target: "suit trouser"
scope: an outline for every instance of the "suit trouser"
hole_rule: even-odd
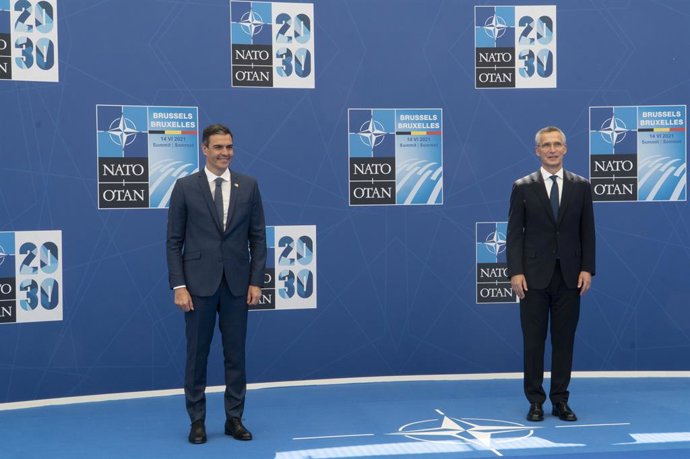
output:
[[[192,422],[205,419],[206,411],[205,391],[207,379],[207,362],[215,327],[216,315],[218,315],[224,356],[225,387],[224,406],[227,419],[234,417],[242,418],[246,391],[245,353],[248,307],[245,296],[232,296],[224,276],[218,290],[214,295],[207,297],[192,296],[194,310],[185,313],[187,352],[184,391],[185,389],[186,407]]]
[[[544,376],[544,358],[545,344],[550,315],[550,327],[552,351],[551,374],[551,383],[549,397],[552,403],[568,401],[569,395],[568,388],[571,376],[574,341],[580,310],[580,301],[579,288],[570,289],[564,284],[559,262],[557,262],[551,281],[546,289],[535,289],[530,287],[528,278],[528,290],[520,303],[520,316],[523,335],[524,357],[524,391],[529,403],[544,403],[546,396],[542,385]]]

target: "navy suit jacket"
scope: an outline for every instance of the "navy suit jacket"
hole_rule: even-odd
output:
[[[167,239],[167,257],[170,287],[185,285],[191,294],[197,296],[212,296],[218,289],[224,272],[231,293],[236,296],[246,295],[249,285],[262,286],[267,252],[264,214],[258,185],[255,179],[231,171],[231,192],[227,226],[224,231],[216,210],[206,175],[203,171],[178,179],[172,191],[168,216]]]
[[[516,181],[513,186],[510,202],[507,242],[508,273],[511,277],[518,274],[524,274],[529,288],[543,289],[548,286],[554,271],[556,260],[559,259],[563,278],[568,288],[576,288],[580,271],[586,271],[595,275],[595,234],[591,184],[584,178],[564,170],[562,195],[557,221],[554,216],[541,172],[538,171]]]

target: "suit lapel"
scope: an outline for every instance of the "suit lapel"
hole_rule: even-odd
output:
[[[199,181],[198,181],[201,191],[203,197],[209,211],[213,219],[219,230],[222,232],[222,227],[219,216],[217,214],[215,204],[211,193],[209,184],[208,179],[203,169],[198,175]]]
[[[240,190],[240,186],[239,179],[238,175],[231,171],[231,180],[230,201],[228,211],[228,218],[226,227],[226,231],[228,231],[230,227],[230,223],[234,214],[236,204]]]
[[[574,186],[571,174],[564,170],[563,177],[563,189],[560,203],[559,216],[559,225],[565,213],[568,205],[572,199],[574,190]]]

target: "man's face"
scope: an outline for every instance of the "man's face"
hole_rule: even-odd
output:
[[[556,172],[563,167],[563,158],[567,151],[567,146],[564,141],[562,136],[558,131],[547,132],[540,135],[540,141],[535,150],[537,155],[541,161],[541,165],[547,170],[551,172]]]
[[[233,140],[231,134],[214,134],[209,137],[208,142],[208,146],[202,143],[202,151],[206,159],[206,165],[210,171],[217,175],[222,175],[229,166],[234,155],[233,144]]]

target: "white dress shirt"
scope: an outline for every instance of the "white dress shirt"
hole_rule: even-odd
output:
[[[221,186],[223,202],[223,229],[225,229],[227,222],[231,189],[231,176],[228,168],[220,177],[224,180]],[[219,177],[213,173],[205,166],[204,170],[207,177],[212,197],[214,197],[216,186],[215,180]]]
[[[550,195],[553,182],[551,178],[552,175],[556,175],[558,177],[556,180],[558,188],[559,205],[562,197],[563,187],[563,170],[562,168],[555,174],[550,173],[541,166],[540,171],[542,175],[546,189],[547,195],[550,199]]]

